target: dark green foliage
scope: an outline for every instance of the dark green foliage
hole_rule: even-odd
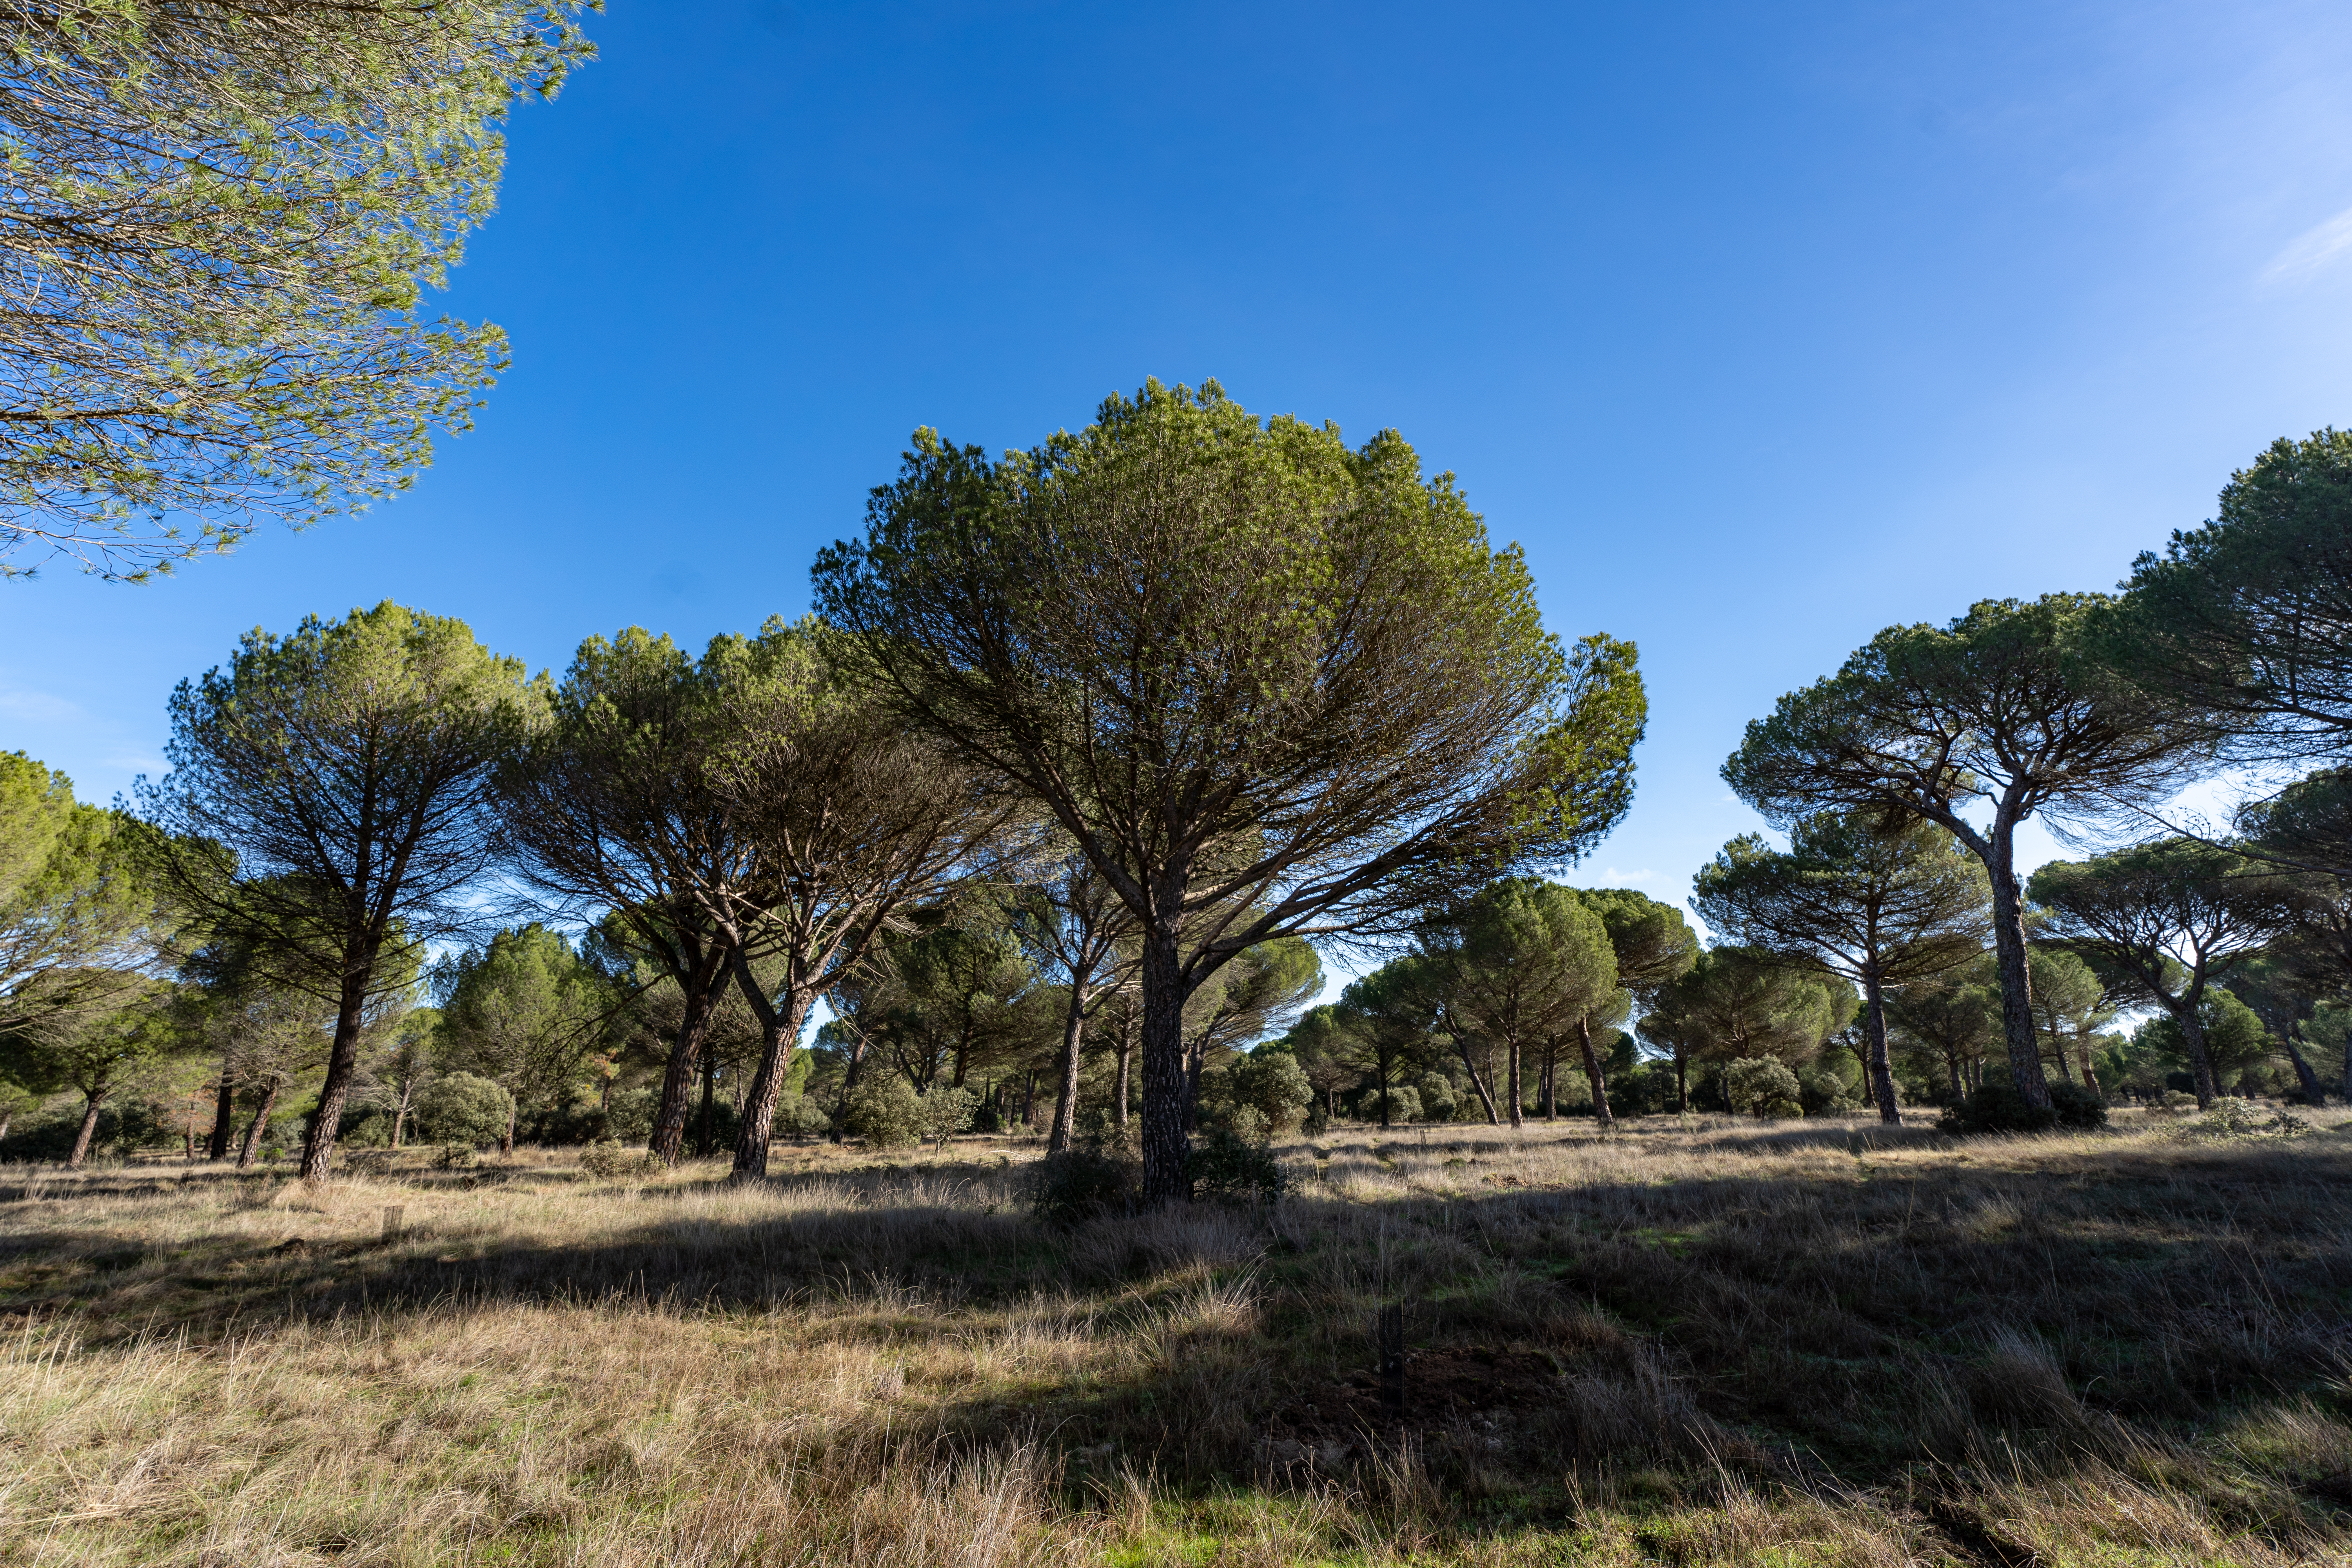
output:
[[[1658,1113],[1673,1108],[1676,1091],[1670,1068],[1645,1064],[1612,1075],[1608,1084],[1608,1100],[1612,1115],[1621,1119]]]
[[[90,1145],[92,1154],[118,1155],[136,1150],[175,1145],[180,1139],[177,1130],[158,1121],[151,1106],[142,1100],[128,1100],[118,1104],[101,1105]],[[79,1105],[56,1116],[17,1126],[0,1144],[0,1163],[64,1161],[69,1157],[79,1126],[81,1109]]]
[[[1139,1209],[1141,1187],[1140,1160],[1118,1145],[1087,1141],[1063,1152],[1050,1154],[1030,1167],[1025,1179],[1025,1195],[1037,1220],[1053,1226],[1072,1226],[1097,1217],[1132,1215]]]
[[[923,1100],[903,1077],[885,1070],[866,1072],[845,1100],[838,1122],[845,1135],[861,1138],[875,1148],[906,1147],[920,1142],[927,1123]]]
[[[2040,1131],[2058,1127],[2084,1130],[2105,1126],[2106,1108],[2098,1096],[2082,1086],[2063,1080],[2049,1084],[2052,1105],[2046,1110],[2030,1105],[2012,1085],[1996,1077],[1989,1077],[1981,1089],[1943,1110],[1938,1124],[1944,1131],[1967,1133]]]
[[[418,1092],[414,1110],[422,1142],[479,1146],[503,1139],[514,1111],[514,1099],[502,1086],[475,1075],[462,1072],[444,1075]]]
[[[1286,1176],[1271,1150],[1219,1129],[1205,1135],[1193,1145],[1187,1161],[1187,1174],[1196,1200],[1244,1205],[1271,1203],[1280,1198],[1286,1188]]]

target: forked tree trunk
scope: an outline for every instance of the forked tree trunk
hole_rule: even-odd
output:
[[[1603,1131],[1613,1131],[1613,1117],[1607,1101],[1604,1068],[1591,1037],[1589,1016],[1580,1016],[1578,1025],[1581,1055],[1593,1100],[1596,1122]]]
[[[1074,976],[1069,1003],[1066,1008],[1058,1077],[1059,1088],[1047,1151],[1055,1154],[1067,1152],[1073,1141],[1084,1035],[1087,986],[1084,981]]]
[[[66,1164],[68,1169],[78,1169],[83,1163],[91,1142],[98,1119],[101,1097],[97,1095],[86,1096],[85,1110],[80,1121],[76,1139]]]
[[[1865,1002],[1865,1030],[1868,1049],[1867,1076],[1871,1091],[1884,1124],[1898,1126],[1902,1124],[1901,1111],[1896,1100],[1888,1051],[1883,984],[1876,969],[1864,969],[1863,975]]]
[[[412,1077],[403,1080],[395,1109],[390,1145],[394,1152],[402,1149],[405,1120],[410,1112],[415,1079]]]
[[[243,1139],[236,1168],[241,1171],[249,1168],[254,1161],[260,1139],[280,1092],[280,1084],[273,1079],[268,1089],[261,1105],[248,1126]]]

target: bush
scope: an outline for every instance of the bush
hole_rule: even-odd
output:
[[[1307,1137],[1319,1137],[1328,1131],[1331,1120],[1325,1099],[1319,1095],[1310,1103],[1301,1123],[1301,1132]]]
[[[1404,1123],[1422,1120],[1423,1107],[1418,1091],[1407,1086],[1392,1086],[1383,1094],[1376,1090],[1364,1094],[1360,1100],[1358,1114],[1364,1121],[1378,1122],[1382,1120],[1383,1103],[1386,1108],[1388,1121],[1391,1123]]]
[[[1236,1204],[1270,1203],[1279,1198],[1286,1188],[1286,1176],[1269,1148],[1246,1142],[1223,1130],[1217,1130],[1199,1141],[1187,1156],[1187,1175],[1197,1199]]]
[[[1421,1100],[1423,1119],[1435,1123],[1454,1121],[1458,1113],[1459,1098],[1453,1084],[1438,1073],[1428,1073],[1414,1081],[1413,1087]]]
[[[90,1158],[120,1155],[137,1149],[177,1142],[176,1131],[158,1121],[147,1103],[126,1100],[121,1106],[101,1104],[89,1151]],[[53,1117],[17,1126],[0,1146],[0,1162],[61,1162],[69,1157],[84,1109],[78,1100]]]
[[[877,1149],[911,1146],[919,1142],[925,1128],[925,1112],[922,1100],[904,1078],[894,1072],[880,1069],[865,1074],[845,1100],[839,1122],[844,1132]]]
[[[514,1112],[514,1097],[502,1086],[475,1075],[462,1072],[446,1075],[426,1085],[416,1096],[414,1111],[420,1138],[424,1141],[478,1148],[503,1139]]]
[[[640,1087],[617,1090],[611,1095],[606,1110],[604,1130],[609,1138],[626,1142],[643,1142],[650,1138],[654,1121],[658,1110],[659,1090],[653,1087]]]
[[[647,1151],[625,1145],[611,1139],[591,1142],[583,1152],[581,1163],[583,1170],[602,1180],[647,1173],[657,1166],[657,1159]]]
[[[1293,1127],[1316,1096],[1295,1055],[1286,1050],[1267,1048],[1235,1061],[1228,1071],[1229,1086],[1236,1108],[1253,1109],[1264,1121],[1269,1137]]]
[[[1850,1085],[1835,1071],[1816,1067],[1799,1076],[1801,1089],[1799,1098],[1803,1112],[1808,1115],[1835,1115],[1846,1113],[1858,1108],[1861,1102],[1853,1086]]]
[[[478,1163],[478,1150],[473,1143],[461,1142],[445,1142],[436,1151],[434,1162],[436,1168],[446,1170],[470,1169]]]
[[[1235,1107],[1229,1114],[1224,1128],[1237,1138],[1253,1144],[1265,1144],[1272,1137],[1272,1130],[1264,1112],[1253,1105],[1244,1104]]]
[[[1734,1112],[1763,1118],[1791,1118],[1803,1116],[1802,1089],[1795,1074],[1784,1063],[1769,1057],[1735,1059],[1723,1069],[1723,1089]]]
[[[2080,1085],[2063,1081],[2048,1085],[2053,1103],[2048,1111],[2032,1108],[2007,1079],[1989,1077],[1982,1088],[1945,1109],[1938,1123],[1945,1131],[1973,1133],[2039,1131],[2060,1126],[2081,1130],[2096,1129],[2106,1122],[2106,1107],[2097,1095]]]
[[[1643,1066],[1616,1074],[1606,1085],[1608,1102],[1612,1115],[1619,1118],[1635,1117],[1661,1112],[1672,1103],[1675,1090],[1672,1072]]]
[[[824,1137],[833,1130],[833,1117],[813,1097],[803,1094],[780,1108],[776,1123],[776,1131],[803,1137]]]
[[[2100,1095],[2082,1085],[2069,1081],[2061,1081],[2048,1085],[2059,1126],[2080,1130],[2089,1130],[2105,1126],[2108,1109]]]
[[[1134,1214],[1140,1192],[1141,1163],[1121,1148],[1095,1142],[1050,1155],[1030,1166],[1024,1179],[1027,1198],[1034,1215],[1044,1223],[1071,1227],[1098,1216]]]
[[[970,1129],[980,1101],[971,1090],[934,1082],[929,1094],[919,1097],[921,1132],[924,1137],[942,1147],[949,1137]]]

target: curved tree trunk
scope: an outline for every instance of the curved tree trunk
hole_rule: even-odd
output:
[[[742,1098],[739,1135],[730,1180],[740,1181],[764,1178],[776,1108],[812,998],[797,985],[787,987],[781,1008],[762,1008],[763,1047],[760,1065]],[[746,989],[751,984],[744,969]]]
[[[254,1162],[260,1139],[281,1090],[281,1085],[273,1079],[268,1089],[261,1105],[247,1128],[242,1142],[236,1168],[241,1171],[249,1168]]]
[[[1604,1131],[1614,1131],[1613,1117],[1606,1100],[1605,1072],[1591,1037],[1589,1015],[1580,1016],[1578,1023],[1580,1049],[1595,1107],[1594,1113],[1598,1126]]]
[[[85,1110],[79,1124],[76,1139],[66,1163],[67,1169],[79,1169],[84,1162],[92,1140],[99,1115],[101,1096],[90,1095],[86,1097]]]
[[[325,1180],[329,1173],[344,1104],[355,1072],[367,995],[376,960],[376,949],[371,942],[345,975],[327,1070],[316,1114],[306,1136],[300,1165],[300,1178],[307,1182]]]
[[[1129,1125],[1131,1087],[1130,1069],[1133,1046],[1123,1028],[1117,1047],[1117,1078],[1114,1107],[1116,1126],[1123,1138]]]
[[[1875,969],[1866,969],[1863,975],[1865,998],[1869,1084],[1884,1124],[1899,1126],[1903,1121],[1891,1074],[1882,982]]]
[[[2299,1024],[2291,1025],[2282,1042],[2285,1047],[2297,1079],[2300,1089],[2306,1103],[2315,1106],[2324,1103],[2325,1092],[2315,1073],[2300,1050],[2295,1037],[2299,1031]]]

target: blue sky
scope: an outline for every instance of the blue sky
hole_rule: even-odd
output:
[[[0,588],[0,742],[61,766],[99,800],[158,767],[170,687],[226,656],[238,633],[388,597],[467,619],[489,646],[559,669],[581,636],[638,623],[694,640],[805,608],[814,550],[850,531],[916,425],[999,448],[1082,424],[1108,391],[1215,375],[1248,407],[1401,432],[1529,556],[1553,629],[1637,639],[1654,704],[1633,815],[1578,874],[1680,900],[1696,864],[1752,821],[1715,776],[1743,722],[1890,622],[1948,617],[1978,597],[2111,586],[2137,551],[2208,516],[2218,485],[2272,437],[2352,421],[2352,12],[2324,5],[1520,6],[613,4],[591,26],[604,52],[554,102],[518,112],[500,211],[474,240],[447,306],[511,331],[515,363],[479,421],[398,502],[298,535],[278,531],[141,589],[52,574]]]

